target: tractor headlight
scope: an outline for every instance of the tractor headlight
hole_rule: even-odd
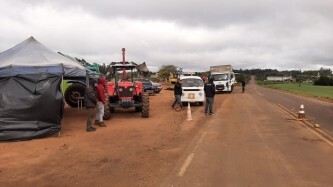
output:
[[[133,89],[134,88],[129,88],[129,92],[130,90],[132,93]]]
[[[121,88],[120,87],[119,92],[122,92],[124,90]]]

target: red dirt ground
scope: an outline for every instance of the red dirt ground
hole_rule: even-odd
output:
[[[163,90],[158,94],[150,97],[150,118],[145,119],[141,118],[141,114],[134,112],[134,109],[126,110],[116,110],[111,120],[106,121],[108,128],[98,127],[96,131],[91,133],[86,132],[86,110],[66,107],[62,125],[61,135],[21,142],[0,143],[0,176],[1,186],[71,186],[75,185],[82,186],[157,186],[172,169],[176,161],[182,156],[182,152],[204,123],[206,119],[203,113],[204,108],[200,106],[191,106],[193,121],[186,121],[187,110],[177,112],[170,107],[174,99],[172,90]],[[221,103],[223,99],[216,99],[216,106]],[[219,98],[225,97],[221,94]],[[169,86],[164,85],[164,89]]]

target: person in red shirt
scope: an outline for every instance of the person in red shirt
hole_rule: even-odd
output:
[[[97,88],[97,103],[98,111],[96,115],[96,121],[98,125],[102,127],[106,127],[107,125],[103,122],[104,110],[104,106],[106,98],[105,93],[105,89],[106,79],[103,77],[99,79],[99,82]]]

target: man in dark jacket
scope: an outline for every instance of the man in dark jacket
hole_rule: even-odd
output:
[[[181,101],[182,89],[181,82],[180,78],[178,78],[176,84],[175,82],[174,91],[175,100],[172,106],[172,108],[175,108],[175,106],[178,102],[179,104],[181,109],[184,109]]]
[[[84,100],[84,104],[87,110],[88,115],[87,122],[87,129],[85,129],[89,132],[95,131],[97,129],[93,127],[93,122],[96,112],[96,108],[97,100],[96,96],[95,87],[97,86],[97,82],[93,79],[91,79],[88,87],[86,87],[85,91]]]
[[[206,100],[205,107],[205,113],[206,115],[210,114],[208,115],[213,115],[213,108],[215,92],[215,84],[213,82],[213,78],[210,78],[209,82],[207,83],[205,83],[204,88]]]
[[[243,78],[241,82],[242,86],[242,93],[246,92],[245,91],[245,84],[246,84],[244,79]]]

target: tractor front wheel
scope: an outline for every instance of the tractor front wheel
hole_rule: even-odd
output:
[[[141,110],[142,114],[142,118],[148,118],[149,116],[149,95],[146,93],[142,93],[142,112]]]

